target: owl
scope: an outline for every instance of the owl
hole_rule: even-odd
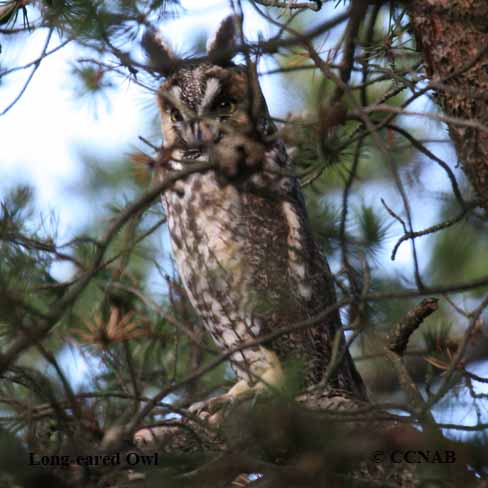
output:
[[[144,35],[143,44],[153,69],[165,77],[157,96],[162,125],[163,143],[158,171],[162,180],[168,172],[180,170],[197,161],[211,161],[213,167],[178,180],[162,197],[168,223],[174,260],[188,296],[204,327],[222,351],[233,351],[230,360],[238,381],[225,396],[230,399],[253,390],[257,392],[270,387],[281,388],[290,376],[303,388],[319,384],[331,359],[333,339],[339,334],[344,347],[344,339],[338,311],[331,313],[307,328],[296,328],[280,335],[280,330],[314,317],[336,301],[332,275],[311,231],[303,196],[292,163],[271,119],[252,64],[238,65],[232,62],[241,38],[239,17],[231,16],[224,20],[207,45],[207,56],[202,60],[180,60],[156,31],[150,30]],[[364,386],[347,350],[344,359],[330,379],[329,386],[365,399]]]

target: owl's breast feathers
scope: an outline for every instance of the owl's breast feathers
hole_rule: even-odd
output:
[[[231,181],[224,182],[214,170],[199,174],[194,174],[179,182],[164,196],[174,256],[183,282],[190,299],[215,341],[223,347],[232,347],[241,342],[308,319],[316,315],[335,301],[333,282],[326,261],[321,255],[309,228],[306,211],[297,180],[291,173],[284,148],[280,145],[272,149],[261,171],[236,184]],[[311,327],[296,330],[273,339],[266,347],[276,353],[282,362],[295,364],[302,368],[305,385],[319,382],[331,358],[331,344],[340,325],[339,314],[335,312]],[[331,379],[332,386],[357,392],[354,366],[347,352],[344,364]]]

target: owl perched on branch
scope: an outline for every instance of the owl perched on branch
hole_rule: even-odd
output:
[[[192,162],[210,160],[216,167],[180,179],[163,196],[175,261],[187,293],[205,328],[223,351],[235,349],[244,344],[255,343],[231,354],[231,363],[239,381],[225,396],[230,399],[245,392],[283,385],[289,371],[306,387],[319,383],[331,359],[333,343],[337,333],[344,348],[344,338],[337,309],[313,324],[280,334],[280,330],[314,317],[336,301],[332,274],[312,235],[301,190],[285,148],[270,118],[252,63],[237,66],[231,59],[239,51],[240,23],[238,17],[232,16],[225,19],[207,45],[207,58],[203,61],[179,60],[158,34],[150,29],[143,38],[143,45],[149,56],[152,68],[167,78],[158,92],[164,142],[159,170],[162,178],[170,171],[180,170]],[[363,383],[347,350],[343,360],[331,377],[328,386],[348,392],[358,398],[365,398]]]

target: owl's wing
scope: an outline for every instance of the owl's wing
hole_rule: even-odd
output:
[[[317,316],[336,302],[334,279],[327,262],[313,236],[298,179],[295,175],[284,144],[277,140],[267,152],[261,165],[253,165],[249,171],[238,184],[252,199],[249,221],[254,222],[253,230],[259,232],[253,249],[254,253],[262,252],[263,256],[259,260],[260,266],[255,266],[255,287],[260,295],[273,301],[273,292],[280,298],[279,306],[270,307],[274,311],[262,320],[270,331],[277,327],[299,323]],[[310,327],[304,328],[275,341],[273,346],[282,356],[295,355],[303,358],[306,364],[306,384],[315,384],[321,379],[332,358],[332,347],[337,333],[341,334],[341,345],[345,348],[339,313],[337,309]],[[348,352],[343,350],[345,357],[329,380],[331,386],[349,391],[359,398],[366,398],[364,386]]]

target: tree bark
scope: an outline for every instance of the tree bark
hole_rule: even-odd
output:
[[[448,124],[451,137],[455,145],[458,158],[484,209],[488,214],[488,129],[488,50],[488,2],[484,0],[412,0],[407,6],[418,47],[424,57],[427,73],[433,84],[437,101],[447,115],[477,123],[478,127],[468,127],[453,123]]]

